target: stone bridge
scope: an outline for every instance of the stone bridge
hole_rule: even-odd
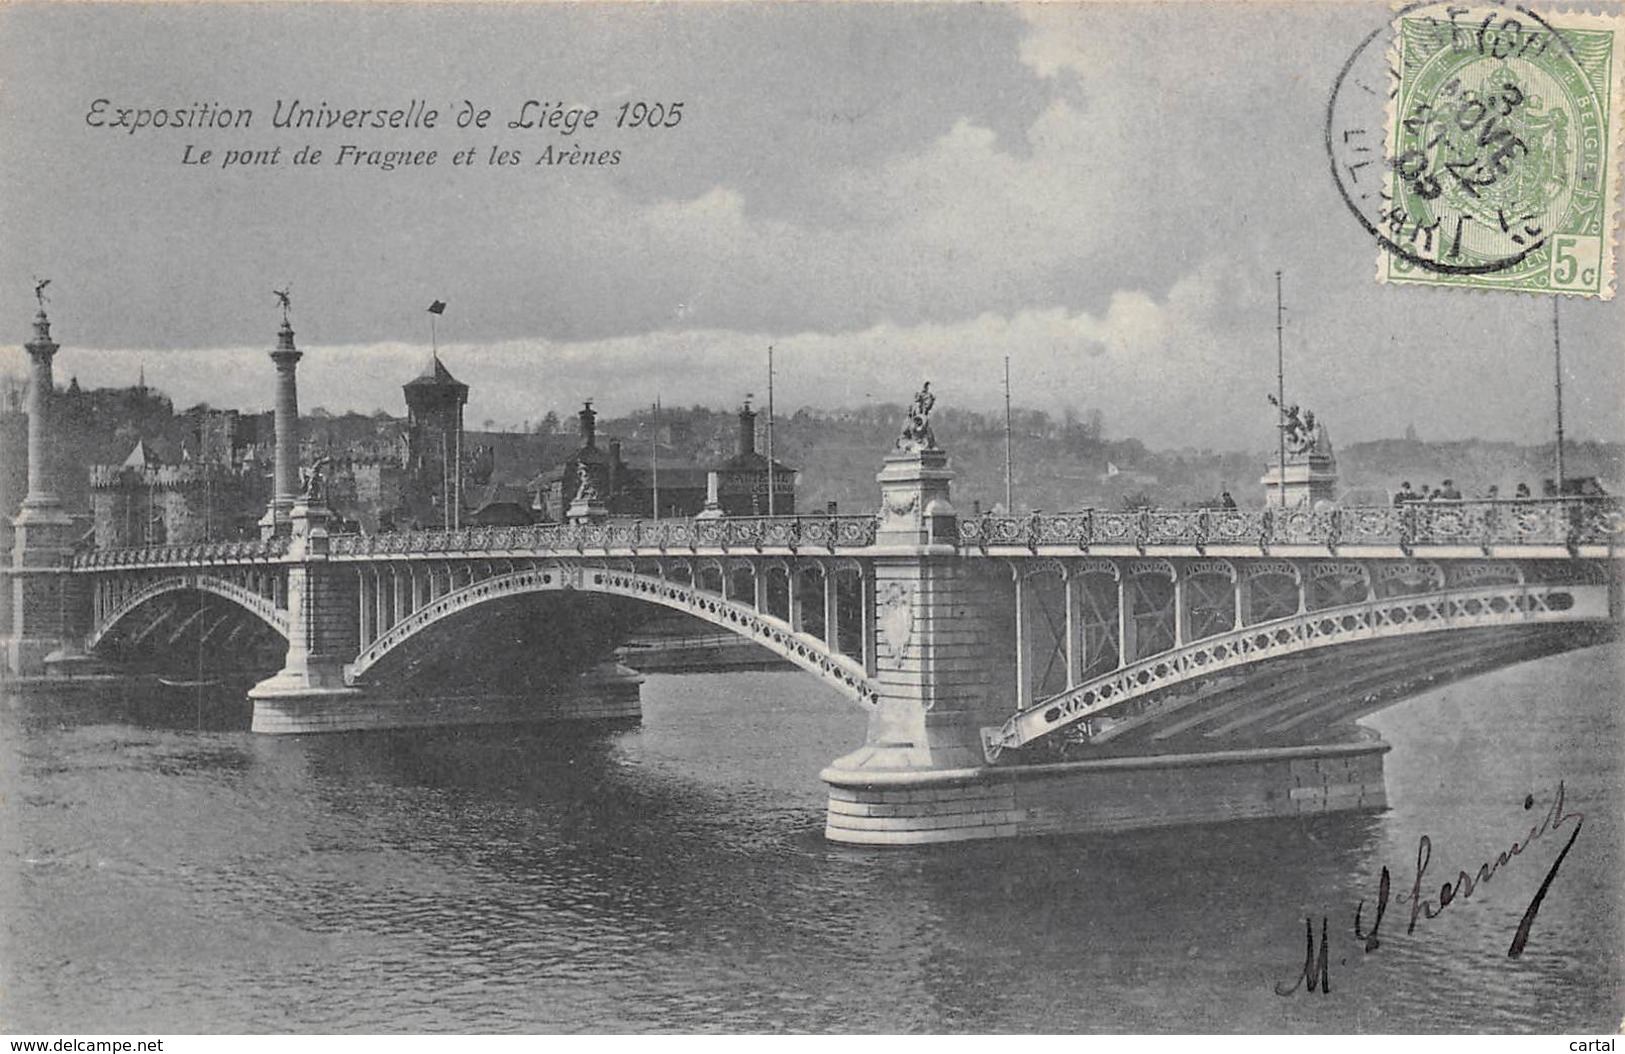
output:
[[[562,524],[372,535],[335,534],[318,485],[295,493],[291,329],[278,346],[276,489],[260,540],[112,550],[81,549],[46,477],[44,408],[31,393],[51,390],[49,330],[41,313],[31,353],[29,496],[15,522],[6,664],[13,678],[62,673],[150,646],[265,654],[281,667],[250,690],[256,732],[289,733],[536,719],[629,717],[638,714],[637,679],[611,662],[614,650],[650,610],[670,609],[735,634],[804,670],[869,714],[866,744],[828,767],[830,838],[863,843],[920,842],[1382,807],[1382,743],[1355,726],[1359,717],[1452,679],[1612,638],[1619,625],[1620,504],[1611,498],[1407,503],[1393,508],[1280,503],[1261,509],[1157,509],[960,517],[951,502],[949,458],[931,435],[925,405],[880,470],[877,514],[624,521],[587,516]]]
[[[90,649],[146,627],[162,598],[207,594],[239,605],[259,626],[286,639],[283,669],[253,689],[255,730],[277,733],[636,712],[632,707],[536,701],[537,680],[505,707],[502,679],[479,688],[460,711],[453,684],[429,677],[438,654],[465,678],[499,654],[510,682],[516,655],[537,657],[546,683],[596,676],[643,608],[670,608],[743,637],[815,676],[870,715],[868,744],[831,767],[830,836],[853,841],[915,841],[1079,828],[1077,799],[1111,803],[1153,771],[1177,773],[1186,792],[1166,795],[1156,823],[1205,818],[1201,799],[1250,787],[1245,815],[1381,804],[1380,744],[1361,740],[1356,718],[1445,681],[1608,638],[1617,626],[1621,507],[1610,499],[1419,503],[1393,508],[1090,511],[1050,515],[958,517],[948,504],[945,455],[918,453],[887,458],[879,515],[587,522],[362,536],[329,534],[321,505],[296,501],[288,536],[249,542],[78,552],[63,571],[88,598],[82,639]],[[526,634],[525,626],[569,624],[568,639]],[[1089,822],[1135,823],[1103,803]]]

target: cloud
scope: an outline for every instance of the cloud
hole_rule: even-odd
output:
[[[610,414],[628,412],[659,397],[669,404],[730,405],[749,392],[765,393],[765,348],[775,345],[778,405],[835,407],[907,399],[923,379],[934,379],[944,402],[990,412],[1000,404],[1003,359],[1010,356],[1017,404],[1058,412],[1064,408],[1101,407],[1114,431],[1162,444],[1215,443],[1245,424],[1215,405],[1199,424],[1189,420],[1188,407],[1208,405],[1223,388],[1210,369],[1223,355],[1226,323],[1215,312],[1227,283],[1216,264],[1182,279],[1164,294],[1119,291],[1100,314],[1055,307],[984,313],[964,320],[905,324],[888,321],[845,332],[670,328],[604,339],[576,341],[517,340],[493,343],[442,343],[440,357],[458,378],[472,386],[467,420],[514,427],[552,411],[565,415],[589,397]],[[92,352],[67,350],[57,357],[59,380],[73,374],[87,387],[129,384],[144,363],[148,384],[169,394],[180,408],[198,402],[252,409],[269,406],[273,373],[264,349],[241,347],[217,350]],[[429,349],[407,341],[327,346],[306,344],[300,369],[301,405],[335,412],[385,410],[401,413],[401,384],[418,374]],[[0,369],[23,366],[20,349],[0,350]],[[729,208],[724,194],[702,208]]]

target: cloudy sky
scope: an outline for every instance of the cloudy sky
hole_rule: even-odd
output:
[[[1328,93],[1345,59],[1384,18],[1377,4],[1208,5],[385,6],[39,5],[0,6],[0,372],[21,370],[35,275],[50,278],[59,375],[97,386],[132,382],[139,367],[180,405],[268,407],[277,312],[271,289],[292,282],[304,408],[402,411],[400,388],[426,358],[431,300],[449,303],[438,330],[443,360],[471,388],[469,421],[511,425],[594,398],[611,414],[652,403],[727,405],[766,387],[766,346],[775,345],[780,410],[905,400],[928,377],[943,404],[997,408],[1004,356],[1011,357],[1015,403],[1050,410],[1101,408],[1110,433],[1161,445],[1266,450],[1273,436],[1275,270],[1286,272],[1288,399],[1313,407],[1340,441],[1395,436],[1412,422],[1426,438],[1544,439],[1552,429],[1551,301],[1524,296],[1377,286],[1374,245],[1335,192],[1321,142]],[[1563,306],[1568,434],[1622,439],[1622,306],[1569,300]],[[277,102],[394,110],[422,99],[441,114],[434,130],[278,130],[271,123]],[[114,108],[188,109],[198,102],[253,111],[247,130],[93,128],[86,116],[97,98]],[[599,109],[599,127],[573,133],[508,127],[526,99]],[[438,150],[434,167],[390,171],[330,164],[345,143],[367,150]],[[683,103],[676,128],[613,128],[622,103]],[[546,147],[621,151],[614,167],[535,166]],[[278,166],[220,168],[225,151],[282,147]],[[486,128],[456,128],[463,99],[492,112]],[[214,151],[212,165],[182,165],[187,146]],[[290,164],[305,143],[324,151],[320,165]],[[519,166],[488,165],[492,148],[519,153]],[[472,147],[473,166],[449,163]]]

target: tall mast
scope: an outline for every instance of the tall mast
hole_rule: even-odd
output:
[[[768,389],[766,443],[768,500],[767,511],[769,516],[774,516],[776,512],[775,507],[776,489],[773,439],[774,435],[774,386],[773,347],[770,343],[768,347]]]
[[[660,520],[660,502],[658,454],[658,448],[660,437],[660,400],[658,394],[653,409],[654,416],[653,433],[651,444],[651,471],[653,520]]]
[[[1008,354],[1004,359],[1005,444],[1005,504],[1006,514],[1013,514],[1013,467],[1012,444],[1012,420],[1010,390],[1010,360]]]
[[[1557,493],[1560,498],[1564,493],[1565,471],[1562,390],[1563,376],[1561,354],[1559,313],[1560,297],[1553,295],[1553,326],[1555,373],[1556,413],[1556,453]]]
[[[1277,487],[1277,496],[1278,502],[1283,508],[1286,503],[1285,479],[1286,435],[1286,406],[1284,392],[1284,351],[1282,285],[1282,272],[1278,270],[1275,274],[1277,290],[1277,371],[1278,393],[1277,391],[1279,460]]]

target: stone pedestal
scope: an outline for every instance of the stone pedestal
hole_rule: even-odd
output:
[[[11,632],[6,644],[6,670],[13,676],[38,676],[47,672],[47,658],[72,647],[69,642],[78,621],[67,565],[71,557],[72,520],[58,505],[30,506],[26,503],[15,521],[14,545],[8,577],[6,601],[11,607]]]
[[[1320,501],[1336,502],[1338,490],[1338,471],[1332,444],[1325,429],[1322,425],[1316,432],[1314,439],[1308,450],[1289,454],[1283,467],[1278,460],[1268,465],[1260,482],[1265,489],[1266,506],[1280,508],[1311,506]]]
[[[569,522],[600,522],[608,518],[608,510],[594,494],[584,498],[578,496],[567,509],[566,517]]]
[[[292,539],[286,559],[288,566],[287,598],[289,622],[289,640],[283,669],[253,687],[248,694],[256,702],[253,728],[260,730],[262,704],[272,702],[283,705],[357,697],[361,693],[345,684],[344,665],[355,653],[353,606],[340,602],[336,570],[328,564],[327,508],[302,497],[292,506],[290,517]]]
[[[1336,501],[1338,477],[1335,461],[1329,459],[1305,459],[1289,460],[1283,473],[1279,465],[1270,465],[1260,481],[1265,489],[1267,506],[1274,507],[1311,506],[1320,501]]]
[[[950,483],[953,477],[946,452],[936,448],[888,454],[884,459],[882,471],[875,477],[881,488],[880,519],[877,532],[877,546],[945,546],[944,553],[957,545],[957,518],[950,499]]]

